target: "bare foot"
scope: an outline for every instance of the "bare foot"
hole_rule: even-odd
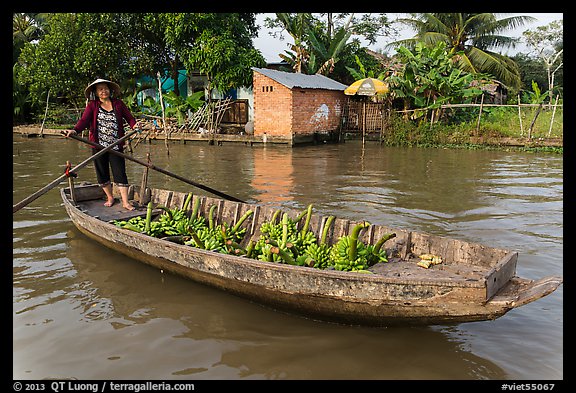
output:
[[[108,201],[104,203],[104,206],[109,207],[113,206],[115,202],[115,201],[113,198],[112,200],[108,200]]]
[[[135,209],[135,207],[133,205],[129,204],[123,204],[123,206],[126,210],[131,211]]]

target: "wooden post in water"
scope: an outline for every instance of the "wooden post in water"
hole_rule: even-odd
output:
[[[147,196],[148,187],[147,186],[148,180],[149,166],[147,166],[146,166],[144,170],[141,183],[140,192],[139,204],[142,206],[148,203]],[[151,165],[150,154],[148,151],[147,156],[147,161],[148,165]]]
[[[366,100],[365,98],[362,102],[362,141],[363,147],[365,142],[366,124]]]
[[[66,173],[68,177],[68,182],[69,184],[71,201],[75,204],[76,202],[74,184],[74,174],[69,172],[72,167],[70,161],[66,161]]]

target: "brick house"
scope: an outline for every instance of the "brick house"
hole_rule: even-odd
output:
[[[253,85],[254,117],[253,132],[255,137],[262,137],[264,142],[286,143],[290,145],[330,140],[337,140],[342,110],[347,99],[343,91],[347,86],[325,76],[285,72],[266,68],[253,68]]]

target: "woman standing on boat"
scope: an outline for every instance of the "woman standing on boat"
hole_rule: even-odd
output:
[[[72,130],[67,131],[67,136],[77,133],[89,127],[89,140],[104,147],[108,146],[124,136],[124,119],[128,122],[129,126],[133,129],[137,126],[137,122],[124,102],[120,98],[120,88],[118,84],[104,79],[97,79],[85,88],[85,95],[88,100],[85,110],[80,119]],[[109,207],[113,205],[115,201],[113,195],[110,174],[110,169],[112,170],[113,178],[121,194],[122,206],[128,210],[135,210],[128,199],[128,182],[124,157],[108,152],[94,159],[94,165],[98,182],[106,194],[107,200],[104,205]],[[112,148],[122,153],[124,141]],[[98,148],[93,148],[95,154]]]

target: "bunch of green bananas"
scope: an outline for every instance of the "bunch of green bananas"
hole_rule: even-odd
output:
[[[379,262],[388,262],[387,252],[383,246],[385,242],[397,236],[395,233],[388,233],[381,238],[376,244],[372,245],[368,245],[366,246],[368,254],[367,259],[369,267],[375,264]]]
[[[255,242],[254,246],[247,255],[251,255],[260,260],[298,265],[308,265],[307,257],[303,254],[303,250],[311,244],[316,244],[316,238],[312,232],[308,230],[313,205],[309,205],[307,209],[294,219],[290,218],[287,213],[283,213],[281,221],[277,222],[280,211],[276,211],[270,220],[261,224],[260,229],[260,238]],[[306,214],[306,220],[301,231],[297,230],[298,223]]]
[[[254,212],[250,210],[246,211],[234,226],[230,226],[228,223],[224,222],[219,225],[215,224],[213,216],[216,207],[214,204],[209,210],[208,225],[188,226],[188,232],[193,238],[185,244],[208,250],[224,253],[245,254],[246,252],[238,245],[243,239],[247,229],[241,226]]]
[[[278,217],[282,212],[278,209],[273,215],[271,219],[261,224],[260,229],[262,236],[266,239],[270,239],[279,240],[282,238],[284,231],[284,223],[281,219],[278,223]],[[296,222],[293,220],[288,218],[286,230],[288,234],[296,232]]]
[[[131,218],[128,220],[115,220],[111,223],[119,227],[128,229],[137,232],[143,232],[145,227],[145,220],[142,216],[139,216]]]
[[[325,269],[333,265],[332,264],[330,256],[331,246],[326,243],[327,233],[335,217],[330,215],[326,220],[326,221],[319,241],[309,242],[304,249],[304,255],[308,256],[304,265],[321,269]]]
[[[253,210],[247,210],[232,228],[228,223],[224,222],[220,225],[220,229],[224,242],[231,241],[236,243],[240,243],[243,239],[247,230],[245,227],[242,227],[243,223],[253,214]]]
[[[331,248],[325,244],[320,244],[314,243],[307,246],[307,247],[304,251],[304,255],[310,259],[305,260],[305,264],[311,267],[320,269],[324,269],[331,266],[330,253]]]
[[[160,207],[164,210],[164,213],[158,218],[158,222],[162,224],[164,235],[168,236],[177,235],[183,235],[187,233],[187,228],[186,230],[188,220],[183,210],[175,208],[173,209],[169,209],[164,207]]]
[[[250,209],[232,226],[225,222],[216,225],[214,218],[215,205],[210,207],[207,219],[199,214],[199,197],[195,202],[192,213],[189,218],[186,213],[192,196],[189,194],[182,209],[161,207],[164,211],[156,221],[152,221],[152,202],[149,203],[146,218],[140,216],[124,221],[113,221],[115,225],[138,232],[203,249],[228,254],[239,255],[264,261],[312,267],[320,269],[333,268],[340,271],[369,272],[368,268],[376,263],[388,261],[386,250],[382,247],[386,241],[396,236],[394,233],[386,234],[375,245],[366,245],[358,239],[360,232],[371,225],[366,221],[355,226],[348,236],[343,236],[332,246],[326,243],[327,233],[334,219],[333,215],[327,218],[320,241],[309,228],[312,210],[312,204],[295,219],[290,218],[287,213],[282,213],[282,219],[278,221],[281,211],[276,211],[270,220],[260,225],[260,237],[256,241],[250,239],[245,249],[240,246],[247,230],[241,226],[253,213]],[[306,218],[301,230],[298,230],[298,224],[305,216]]]
[[[332,246],[330,256],[335,269],[342,271],[366,271],[369,266],[368,263],[368,248],[360,241],[358,241],[358,236],[361,230],[370,226],[369,222],[363,222],[355,226],[349,235],[340,237],[340,239]]]
[[[131,230],[137,232],[144,233],[151,236],[158,237],[162,235],[167,228],[165,224],[158,221],[152,221],[152,216],[153,206],[152,202],[149,202],[147,208],[147,214],[145,219],[140,216],[134,217],[126,221],[124,220],[116,220],[112,221],[113,224],[119,227]]]
[[[210,251],[214,251],[227,254],[229,253],[225,243],[222,239],[222,237],[218,236],[218,232],[210,229],[206,227],[199,230],[191,233],[192,239],[191,239],[183,244]]]

